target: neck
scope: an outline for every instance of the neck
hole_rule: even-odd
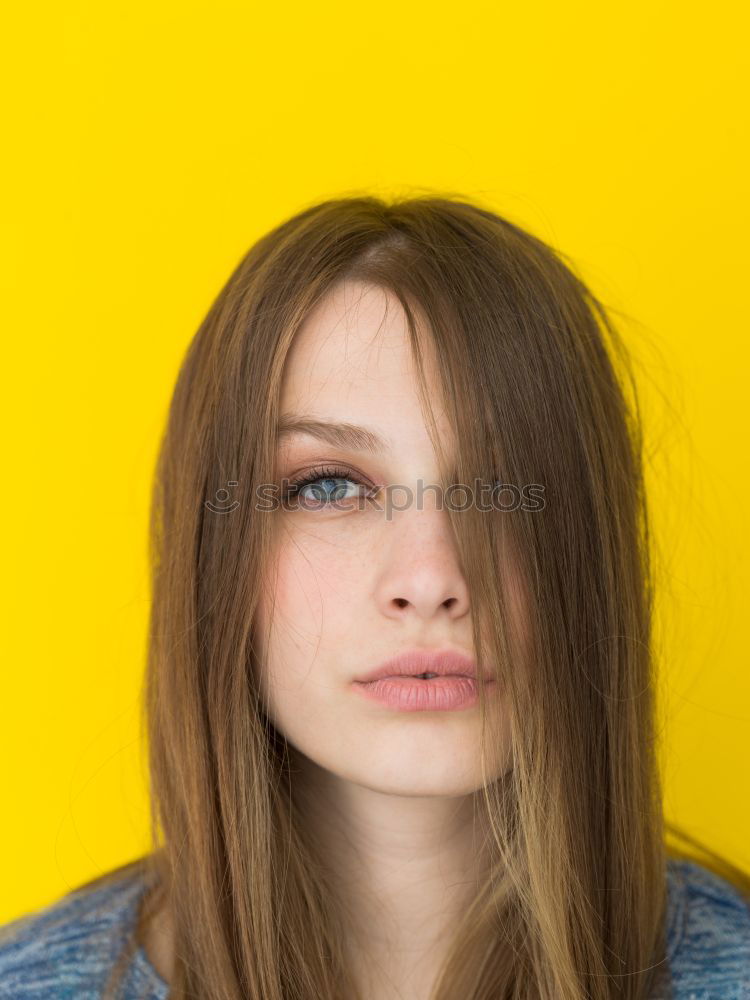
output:
[[[390,977],[409,978],[411,997],[429,993],[415,988],[415,980],[431,978],[447,952],[460,917],[475,894],[483,871],[481,844],[484,829],[477,794],[449,796],[408,796],[384,793],[341,779],[303,757],[298,764],[296,797],[305,819],[305,827],[334,885],[340,905],[344,908],[350,939],[346,944],[356,967],[383,967],[385,962]]]

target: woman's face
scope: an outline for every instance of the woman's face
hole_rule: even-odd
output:
[[[317,307],[299,332],[287,360],[282,388],[281,415],[363,426],[383,439],[384,447],[376,451],[342,448],[302,432],[282,436],[278,446],[278,479],[298,480],[310,473],[319,479],[302,493],[306,498],[347,496],[353,501],[330,509],[300,499],[268,515],[277,519],[276,563],[263,586],[256,631],[260,687],[269,718],[292,746],[315,764],[338,777],[383,792],[407,795],[461,795],[477,790],[482,782],[479,759],[479,706],[443,711],[401,711],[362,698],[352,681],[397,654],[414,648],[457,651],[473,658],[470,597],[458,562],[447,511],[437,508],[433,492],[390,515],[356,499],[367,489],[395,484],[409,486],[415,496],[418,481],[440,483],[437,459],[422,415],[405,320],[397,300],[383,291],[354,281],[339,284]],[[508,745],[487,747],[488,780],[507,770]],[[437,405],[434,409],[443,440],[452,447],[452,432]],[[493,685],[488,703],[493,713],[504,713],[502,693]],[[438,399],[434,366],[427,371]]]

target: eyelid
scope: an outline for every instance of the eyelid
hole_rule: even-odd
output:
[[[288,477],[290,486],[295,486],[306,480],[313,480],[319,478],[346,478],[357,479],[362,478],[359,473],[340,465],[321,465],[319,466],[314,466]]]
[[[375,486],[372,480],[362,472],[339,461],[322,461],[289,473],[284,479],[291,485],[295,485],[304,479],[316,477],[336,477],[358,479],[371,486]]]

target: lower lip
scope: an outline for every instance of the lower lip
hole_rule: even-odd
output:
[[[459,676],[446,676],[427,679],[405,676],[384,678],[369,682],[354,681],[354,686],[363,697],[400,711],[443,711],[470,708],[478,703],[478,682],[476,678]],[[491,690],[495,682],[491,680],[484,683],[485,688]]]

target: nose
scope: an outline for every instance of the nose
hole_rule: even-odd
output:
[[[404,518],[404,523],[398,525],[398,516],[391,527],[391,534],[382,551],[382,565],[376,588],[376,599],[381,613],[388,617],[400,619],[408,614],[427,621],[437,616],[453,619],[461,618],[469,612],[469,597],[467,585],[460,567],[447,513],[443,511],[425,510]]]

